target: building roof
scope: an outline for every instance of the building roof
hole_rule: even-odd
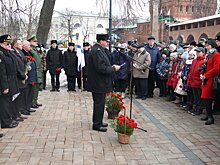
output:
[[[220,18],[220,14],[216,14],[216,15],[209,16],[196,19],[186,21],[178,23],[170,24],[170,27],[184,25],[193,23],[200,22],[213,19],[218,18]]]

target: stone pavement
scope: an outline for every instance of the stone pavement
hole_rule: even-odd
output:
[[[135,130],[128,145],[122,145],[118,143],[116,134],[110,126],[106,133],[91,130],[92,124],[91,120],[92,114],[92,100],[91,93],[78,91],[70,93],[66,92],[66,89],[61,89],[61,93],[45,91],[41,92],[39,102],[45,106],[40,108],[16,128],[12,129],[4,129],[5,136],[0,139],[0,164],[13,165],[24,165],[28,164],[33,165],[73,165],[112,165],[116,164],[121,165],[125,164],[134,165],[144,165],[153,164],[151,165],[168,164],[185,165],[196,164],[200,165],[204,164],[215,165],[220,164],[220,117],[216,115],[216,121],[214,125],[209,126],[205,126],[199,117],[190,116],[187,112],[181,110],[174,104],[157,97],[143,101],[133,99],[133,105],[132,116],[138,123],[140,128],[147,129],[148,132],[144,132],[139,129]],[[130,100],[126,97],[125,102],[128,112]],[[105,121],[110,122],[107,118],[107,114],[105,112]]]

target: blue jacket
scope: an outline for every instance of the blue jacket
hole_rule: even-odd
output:
[[[37,73],[36,68],[37,70],[36,65],[36,63],[34,62],[32,62],[30,66],[31,66],[31,69],[28,73],[28,77],[27,82],[28,84],[32,84],[32,82],[36,83],[37,81]],[[26,56],[32,56],[33,58],[33,55],[29,52],[24,51],[26,50],[22,50],[23,54]]]
[[[157,73],[158,74],[160,79],[167,79],[168,75],[169,64],[168,61],[169,61],[168,58],[162,58],[161,56],[160,62],[156,65],[156,69]]]
[[[126,56],[120,52],[116,51],[114,51],[112,55],[112,64],[121,65],[124,63],[126,63],[125,65],[121,67],[119,71],[115,72],[114,79],[118,80],[119,79],[126,79],[128,75],[128,60]]]
[[[153,69],[156,69],[157,62],[158,64],[161,57],[161,54],[157,46],[156,47],[156,43],[152,48],[148,45],[145,46],[146,51],[150,54],[151,58],[151,63],[150,67]]]

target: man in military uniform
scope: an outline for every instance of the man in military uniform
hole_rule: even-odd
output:
[[[105,51],[105,47],[106,49],[108,45],[107,39],[108,41],[108,35],[106,34],[97,34],[96,38],[97,42],[93,47],[91,51],[91,55],[89,56],[88,69],[88,91],[92,92],[93,102],[93,130],[101,131],[102,132],[106,132],[108,124],[107,123],[103,123],[103,119],[105,103],[105,99],[106,93],[112,91],[112,74],[120,69],[120,66],[116,65],[112,66],[108,57],[108,56]]]
[[[61,71],[63,60],[62,55],[62,51],[58,49],[57,42],[57,40],[51,40],[51,47],[49,51],[47,52],[46,59],[46,63],[47,71],[48,69],[51,76],[51,80],[52,90],[51,90],[52,92],[55,91],[59,92],[60,83],[59,79]],[[56,77],[56,82],[55,80]]]
[[[90,53],[90,44],[87,42],[83,43],[84,54],[85,64],[85,65],[82,70],[83,70],[83,86],[84,90],[87,90],[87,84],[88,70],[88,60]]]
[[[77,66],[78,58],[75,51],[75,44],[71,42],[68,44],[68,48],[67,51],[64,52],[63,61],[63,65],[65,72],[65,74],[67,75],[67,79],[68,85],[67,83],[68,88],[68,92],[72,91],[76,91],[75,88],[77,72]]]
[[[42,71],[41,58],[39,54],[38,53],[37,48],[38,44],[36,36],[34,36],[28,39],[28,42],[29,40],[31,46],[31,50],[30,51],[33,56],[35,60],[36,66],[37,80],[35,84],[33,86],[33,95],[31,108],[38,108],[38,107],[43,105],[39,103],[38,102],[38,98],[40,87],[42,83]]]
[[[1,108],[0,113],[1,127],[4,128],[13,128],[17,126],[18,122],[14,120],[12,120],[12,115],[11,110],[13,107],[12,101],[17,98],[14,96],[19,93],[19,91],[17,81],[17,75],[16,64],[14,59],[11,53],[11,36],[7,34],[5,35],[0,36],[0,104]]]

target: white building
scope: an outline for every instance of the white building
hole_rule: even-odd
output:
[[[53,17],[50,32],[48,37],[48,41],[55,39],[60,43],[71,41],[76,43],[77,41],[77,37],[78,35],[80,40],[81,39],[92,44],[95,40],[96,42],[96,34],[101,33],[107,33],[107,29],[109,25],[109,19],[107,15],[104,16],[102,15],[92,13],[80,12],[73,11],[69,12],[70,11],[67,11],[63,12],[56,12]]]

